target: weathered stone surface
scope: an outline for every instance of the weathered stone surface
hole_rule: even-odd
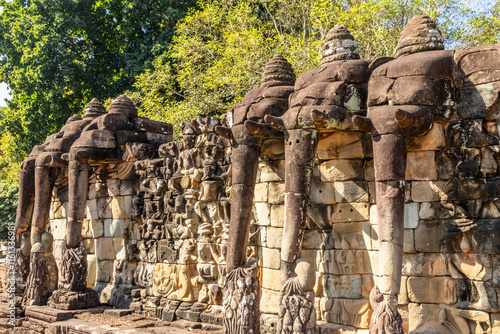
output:
[[[281,284],[281,277],[280,270],[275,270],[266,268],[262,268],[262,288],[276,291],[280,291],[282,287]]]
[[[420,252],[440,252],[442,246],[441,241],[446,233],[446,230],[442,221],[436,220],[438,221],[420,221],[419,225],[415,231],[415,249]]]
[[[355,334],[359,333],[355,327],[329,323],[320,323],[319,326],[321,334]]]
[[[480,118],[493,119],[498,119],[500,116],[500,112],[497,106],[498,98],[498,94],[500,90],[500,81],[479,85],[477,85],[460,89],[458,91],[457,111],[458,115],[461,119],[476,119]]]
[[[364,250],[325,250],[323,253],[323,261],[319,268],[320,272],[327,274],[338,275],[361,274],[367,274],[372,273],[372,265],[368,251]]]
[[[271,226],[276,227],[281,227],[281,229],[284,225],[285,213],[285,206],[283,205],[272,205],[270,211],[270,220]]]
[[[279,305],[279,300],[280,300],[279,296],[280,294],[279,292],[266,289],[262,289],[262,294],[260,303],[261,311],[262,313],[271,314],[277,314],[278,310],[277,305]]]
[[[254,198],[255,202],[267,202],[268,200],[268,184],[266,183],[257,183],[255,186]]]
[[[317,154],[319,158],[323,160],[334,159],[363,159],[365,155],[361,141],[361,134],[356,132],[335,132],[331,133],[322,134],[318,143]]]
[[[419,218],[425,220],[443,219],[458,218],[465,217],[465,213],[464,208],[452,202],[425,202],[420,204]]]
[[[344,275],[340,276],[330,275],[323,275],[323,286],[325,290],[326,297],[331,298],[338,298],[357,299],[368,298],[371,291],[374,285],[372,275]]]
[[[415,246],[414,229],[405,229],[404,231],[404,235],[403,252],[406,253],[416,253]]]
[[[353,180],[363,180],[363,160],[357,159],[333,159],[321,163],[319,166],[319,170],[321,174],[321,180],[324,182],[340,181]]]
[[[487,281],[491,279],[493,270],[492,265],[490,259],[487,255],[471,253],[454,253],[448,255],[449,266],[449,270],[452,277],[459,279],[464,277],[464,276],[471,280],[480,280]]]
[[[408,148],[409,151],[426,151],[439,150],[444,148],[446,144],[445,133],[445,125],[440,124],[438,123],[434,123],[431,129],[428,133],[423,136],[418,138],[409,145]]]
[[[283,204],[284,202],[285,190],[285,184],[283,183],[271,182],[270,184],[269,182],[268,203],[271,204]]]
[[[373,311],[370,307],[368,300],[362,299],[358,300],[336,299],[322,298],[320,301],[320,311],[322,314],[323,319],[329,322],[336,323],[341,323],[345,325],[352,326],[359,328],[368,328],[371,315]]]
[[[256,214],[257,222],[260,226],[269,226],[271,222],[270,221],[270,208],[268,204],[266,203],[255,203]]]
[[[267,246],[270,248],[281,248],[281,241],[283,233],[283,229],[281,228],[267,228]]]
[[[343,202],[353,203],[354,202],[368,202],[368,185],[366,181],[345,181],[341,182],[334,182],[335,192],[335,200],[340,203]]]
[[[310,229],[321,229],[326,230],[331,228],[331,224],[330,220],[332,213],[332,207],[329,205],[324,205],[320,206],[308,206],[308,218],[306,223],[306,227]]]
[[[275,160],[277,161],[260,162],[259,165],[260,178],[260,182],[267,182],[284,181],[285,171],[285,160]]]
[[[101,237],[103,238],[96,239],[96,255],[99,261],[102,260],[114,260],[115,258],[115,252],[113,242],[113,238],[107,237]]]
[[[404,254],[403,259],[402,275],[407,276],[423,276],[427,277],[438,276],[444,276],[448,275],[448,270],[446,258],[445,254],[429,253],[419,253],[415,254]]]
[[[275,269],[277,270],[280,269],[280,253],[279,249],[273,249],[264,247],[263,249],[262,247],[262,265],[264,268]]]
[[[457,284],[454,279],[447,277],[409,277],[407,283],[408,297],[411,302],[424,303],[440,303],[449,305],[454,304],[457,300],[456,292]]]
[[[313,181],[311,186],[310,195],[310,202],[312,205],[331,204],[336,204],[335,191],[334,183],[330,182],[321,182]]]
[[[453,195],[450,188],[451,185],[447,182],[443,181],[413,181],[411,185],[411,195],[412,201],[416,202],[420,202],[447,201],[453,199]]]
[[[446,333],[444,334],[459,333],[473,334],[480,333],[488,333],[492,330],[495,331],[487,313],[478,311],[465,310],[449,307],[445,305],[421,304],[409,303],[409,331],[412,333]]]
[[[331,240],[333,240],[335,249],[372,249],[371,241],[372,231],[371,232],[372,227],[368,221],[362,221],[364,222],[341,223],[337,223],[332,226]]]
[[[406,180],[437,180],[438,176],[437,172],[437,168],[435,160],[435,151],[417,151],[415,152],[408,152],[407,156],[406,175]]]
[[[332,217],[331,219],[333,223],[340,222],[364,221],[369,219],[369,203],[339,203],[335,205],[334,204],[333,209]]]

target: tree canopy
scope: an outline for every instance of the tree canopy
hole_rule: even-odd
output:
[[[57,131],[72,114],[81,113],[85,104],[94,96],[102,100],[115,97],[132,87],[136,76],[152,66],[152,61],[167,50],[175,30],[176,23],[195,4],[194,0],[18,0],[7,1],[2,0],[0,4],[3,9],[0,15],[0,80],[7,83],[12,93],[12,98],[8,103],[8,110],[4,112],[0,121],[1,136],[0,141],[2,174],[0,183],[0,223],[11,219],[14,211],[2,212],[2,202],[10,203],[13,192],[18,166],[34,145],[42,142],[48,134]]]
[[[131,94],[140,105],[142,112],[150,117],[177,123],[184,119],[200,115],[221,115],[236,102],[242,99],[245,93],[259,84],[261,72],[269,59],[276,53],[282,54],[292,65],[297,75],[310,68],[318,66],[320,62],[319,56],[323,38],[335,24],[343,24],[349,29],[357,41],[363,58],[372,59],[379,56],[394,56],[400,32],[411,17],[418,14],[425,14],[437,19],[449,47],[491,44],[499,41],[500,27],[500,2],[486,4],[484,11],[478,11],[460,0],[310,0],[236,1],[223,2],[200,0],[197,9],[191,9],[188,15],[178,23],[176,32],[169,50],[155,60],[153,70],[148,70],[136,78],[135,89]]]

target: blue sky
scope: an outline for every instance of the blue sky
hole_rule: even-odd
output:
[[[9,99],[10,97],[9,92],[8,94],[7,84],[2,82],[0,84],[0,106],[2,107],[6,106],[6,104],[5,99]]]

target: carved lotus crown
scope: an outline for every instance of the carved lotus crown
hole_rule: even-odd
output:
[[[93,98],[85,107],[83,111],[84,115],[82,116],[85,118],[93,117],[91,118],[97,117],[107,112],[105,108],[100,102],[97,98]]]
[[[322,60],[321,65],[336,61],[340,61],[356,59],[360,59],[358,45],[353,36],[345,26],[337,24],[329,31],[325,37],[321,55]]]
[[[115,99],[114,99],[109,108],[109,112],[112,113],[120,112],[128,116],[132,116],[133,117],[138,115],[137,113],[137,109],[135,105],[131,99],[128,96],[124,95],[120,95],[120,96]]]
[[[295,82],[295,74],[291,65],[282,55],[276,54],[266,65],[262,75],[261,83],[260,87],[286,86],[293,86]]]
[[[397,57],[400,57],[424,51],[437,50],[444,50],[444,39],[435,21],[429,17],[424,15],[418,15],[410,19],[403,29],[400,36],[396,50]]]

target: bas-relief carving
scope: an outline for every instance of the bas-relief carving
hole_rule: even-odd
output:
[[[139,221],[140,239],[137,243],[137,256],[140,261],[136,273],[136,284],[146,289],[146,295],[141,299],[146,307],[152,298],[164,298],[186,302],[202,302],[217,305],[221,303],[219,284],[225,276],[225,249],[229,219],[229,193],[230,171],[226,152],[230,145],[214,132],[214,127],[220,124],[220,120],[211,117],[182,123],[183,135],[182,141],[162,144],[159,148],[160,159],[139,161],[135,163],[140,186],[134,200],[134,215]]]

